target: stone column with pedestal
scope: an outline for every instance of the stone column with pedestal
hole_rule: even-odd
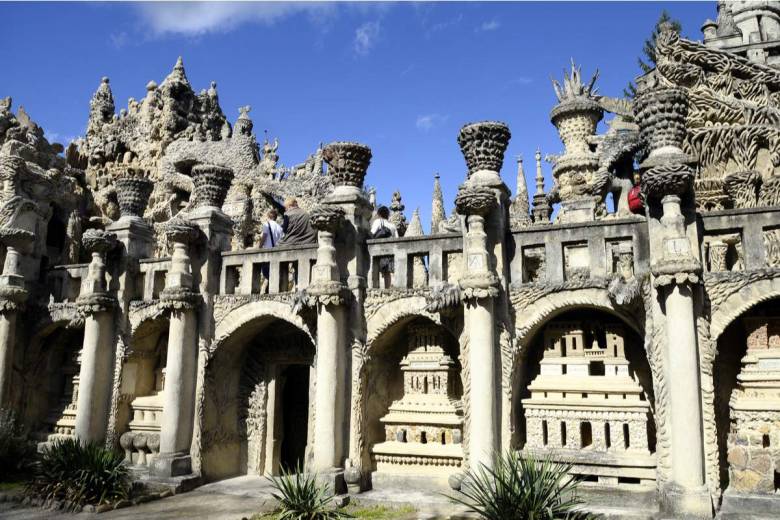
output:
[[[6,255],[2,273],[0,277],[0,408],[11,406],[11,383],[16,337],[16,326],[17,314],[22,308],[27,296],[24,277],[21,273],[21,254],[27,250],[34,240],[34,235],[30,232],[22,229],[6,227],[0,229],[0,241],[6,248]]]
[[[641,92],[634,103],[635,117],[640,127],[641,138],[649,153],[640,166],[642,174],[641,188],[648,201],[648,225],[652,262],[651,266],[653,285],[660,297],[654,310],[665,324],[664,373],[668,389],[668,419],[671,455],[671,478],[662,490],[662,509],[675,517],[696,518],[712,518],[712,505],[705,479],[705,472],[699,368],[694,297],[700,277],[701,265],[692,243],[697,243],[691,188],[694,175],[691,165],[694,160],[680,149],[686,133],[685,125],[688,103],[685,91],[677,88],[657,88]]]
[[[165,224],[166,237],[172,248],[171,267],[167,274],[165,287],[160,296],[161,303],[170,311],[166,368],[166,381],[163,393],[163,407],[160,434],[159,456],[152,462],[151,473],[158,477],[176,477],[190,474],[192,470],[190,450],[194,424],[195,400],[198,354],[198,328],[197,311],[199,296],[193,288],[193,281],[190,248],[202,234],[198,226],[179,217],[175,217]]]
[[[164,408],[161,429],[173,423],[174,419],[166,420],[165,414],[178,416],[181,423],[167,433],[161,430],[160,463],[152,470],[159,476],[170,474],[180,475],[190,467],[194,476],[200,473],[200,442],[191,442],[200,435],[202,425],[197,418],[203,417],[203,410],[198,410],[196,396],[205,392],[207,355],[206,346],[212,341],[214,333],[214,296],[219,293],[219,274],[221,267],[222,252],[230,249],[233,231],[233,220],[221,210],[235,174],[230,168],[212,164],[199,164],[192,167],[193,191],[191,195],[192,207],[184,217],[187,222],[185,236],[176,239],[190,244],[190,249],[178,245],[176,274],[166,279],[165,301],[173,308],[170,322]],[[168,400],[179,394],[178,410],[167,412]],[[169,381],[180,380],[169,392]],[[193,247],[193,234],[197,235],[197,247]],[[174,458],[164,456],[164,449]],[[179,379],[173,374],[179,370]],[[191,273],[191,280],[184,274]],[[179,353],[171,354],[172,348]]]
[[[363,308],[366,286],[366,272],[369,262],[363,240],[368,234],[372,207],[363,190],[363,184],[372,155],[369,147],[355,142],[333,142],[323,147],[323,158],[327,164],[327,172],[335,187],[334,191],[323,200],[323,207],[329,207],[328,216],[320,210],[313,212],[313,224],[319,228],[319,252],[310,294],[316,294],[319,300],[318,309],[316,395],[314,466],[324,468],[332,458],[338,466],[345,466],[344,479],[351,490],[359,490],[367,483],[366,453],[362,451],[365,425],[361,407],[364,403],[365,361],[363,350],[366,335]],[[320,422],[321,374],[328,364],[336,367],[334,395],[323,396],[323,400],[336,399],[334,414],[327,424]],[[336,443],[332,451],[322,445],[319,432],[329,427],[331,419],[334,423]],[[333,211],[337,207],[343,212],[343,220],[335,217]],[[334,229],[338,229],[336,248],[332,250]],[[330,360],[321,365],[323,355],[331,356]],[[343,223],[333,227],[338,219]],[[335,295],[338,286],[339,296]]]
[[[106,254],[117,245],[116,234],[98,229],[89,229],[82,235],[82,245],[91,255],[87,278],[82,282],[81,294],[76,302],[80,313],[84,316],[84,335],[79,376],[79,388],[75,424],[75,434],[78,439],[86,442],[104,440],[109,419],[114,365],[114,349],[115,329],[114,325],[116,298],[108,292],[106,277]]]
[[[501,279],[499,275],[504,266],[502,243],[506,227],[506,206],[508,199],[508,191],[499,174],[506,148],[511,135],[507,126],[498,122],[483,122],[465,125],[457,138],[469,169],[468,179],[460,188],[455,201],[457,212],[466,216],[464,243],[465,273],[459,281],[465,304],[464,318],[468,336],[468,344],[465,349],[465,371],[468,375],[467,418],[466,424],[468,455],[467,465],[475,469],[480,465],[492,467],[494,454],[500,447],[500,384],[501,378],[498,330],[500,319],[496,314],[496,300],[501,294]]]
[[[317,260],[312,273],[312,282],[307,291],[317,309],[317,332],[314,436],[312,469],[319,472],[329,472],[342,465],[343,439],[345,376],[347,362],[345,308],[348,295],[346,288],[342,283],[334,245],[334,237],[344,221],[344,211],[338,206],[320,205],[311,211],[311,223],[318,231],[318,249]]]

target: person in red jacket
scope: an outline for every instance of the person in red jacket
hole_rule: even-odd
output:
[[[644,197],[641,191],[640,183],[641,177],[639,173],[635,171],[634,176],[634,185],[630,190],[628,194],[628,203],[629,209],[632,213],[644,215],[645,211],[644,204]]]

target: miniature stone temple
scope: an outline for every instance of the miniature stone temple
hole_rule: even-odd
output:
[[[655,460],[650,454],[648,440],[648,422],[652,420],[649,403],[625,355],[623,326],[615,323],[557,321],[546,326],[543,335],[544,354],[540,362],[540,373],[529,385],[530,398],[522,400],[529,437],[524,450],[543,457],[545,449],[556,448],[556,458],[575,464],[573,470],[596,482],[617,485],[655,485]]]
[[[42,128],[8,97],[0,100],[0,406],[14,409],[41,447],[65,437],[94,441],[122,453],[135,478],[180,490],[240,475],[272,475],[301,465],[349,494],[395,486],[461,489],[465,472],[493,464],[495,453],[508,450],[570,464],[588,506],[648,517],[710,518],[738,513],[764,517],[780,511],[780,67],[777,63],[780,11],[774,1],[717,2],[717,21],[705,23],[703,44],[662,26],[656,39],[656,67],[636,80],[636,98],[617,98],[598,92],[598,75],[574,65],[550,91],[550,120],[561,138],[561,150],[518,159],[509,126],[496,120],[464,124],[456,138],[468,171],[433,173],[430,234],[415,210],[407,215],[401,191],[382,193],[370,187],[372,149],[363,144],[343,140],[320,145],[298,161],[287,163],[284,138],[257,137],[250,106],[223,111],[216,81],[196,92],[180,58],[162,81],[139,82],[139,96],[118,112],[109,78],[100,79],[89,103],[85,135],[66,146],[49,142]],[[262,248],[260,238],[270,208],[285,213],[279,200],[295,197],[317,231],[310,243]],[[399,237],[370,238],[376,205],[389,206]],[[453,200],[445,200],[442,184],[458,188]]]
[[[435,327],[417,326],[410,330],[409,351],[400,363],[403,374],[403,397],[392,403],[389,408],[389,413],[379,420],[385,425],[386,441],[373,446],[372,451],[378,470],[420,472],[439,474],[445,467],[460,468],[462,461],[462,405],[456,394],[458,383],[458,374],[455,361],[443,351],[441,333]]]

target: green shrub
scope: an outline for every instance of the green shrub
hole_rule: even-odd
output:
[[[503,455],[496,455],[492,470],[482,465],[476,470],[468,471],[463,481],[461,492],[463,496],[450,496],[452,500],[463,505],[487,520],[554,520],[561,519],[584,520],[598,517],[580,509],[583,502],[576,496],[576,490],[581,481],[579,477],[568,474],[571,465],[552,462],[547,459],[538,460],[529,457],[523,458],[514,451],[510,451]]]
[[[6,409],[0,409],[0,468],[4,468],[0,475],[0,481],[10,481],[27,475],[35,456],[35,446],[27,440],[26,432],[17,420],[14,412]]]
[[[278,520],[335,520],[352,517],[345,512],[333,507],[332,501],[333,496],[328,490],[326,485],[317,482],[316,475],[303,473],[300,467],[292,472],[283,469],[280,477],[268,477],[276,492],[271,494],[280,504],[276,513]]]
[[[88,504],[96,505],[101,503],[117,501],[128,497],[130,489],[130,480],[127,467],[123,463],[123,456],[96,443],[82,443],[72,437],[56,441],[42,453],[36,466],[34,476],[27,485],[25,490],[28,495],[46,500],[50,499],[68,502],[71,510],[76,510]]]

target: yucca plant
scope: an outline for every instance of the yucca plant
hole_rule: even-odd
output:
[[[296,469],[289,471],[283,468],[279,477],[267,477],[276,491],[272,495],[279,503],[276,519],[281,520],[336,520],[346,518],[352,518],[352,516],[332,505],[333,495],[328,489],[326,485],[318,482],[315,474],[305,473],[299,465]]]
[[[66,438],[55,442],[41,454],[33,477],[26,486],[26,494],[46,500],[59,500],[67,502],[72,510],[77,510],[88,504],[94,505],[121,500],[128,497],[130,490],[130,481],[128,469],[123,463],[123,456],[96,443],[83,443],[73,438]]]
[[[0,481],[8,481],[13,480],[28,473],[35,456],[35,446],[27,440],[26,432],[18,421],[14,412],[7,409],[0,409],[0,468],[4,468],[0,475]]]
[[[502,455],[495,455],[493,469],[482,465],[475,470],[467,471],[461,489],[461,496],[449,496],[452,500],[466,507],[486,520],[553,520],[564,519],[579,520],[594,519],[598,517],[580,509],[583,503],[577,496],[576,490],[582,479],[568,473],[572,465],[553,462],[548,459],[537,460],[531,457],[523,457],[511,450]]]

